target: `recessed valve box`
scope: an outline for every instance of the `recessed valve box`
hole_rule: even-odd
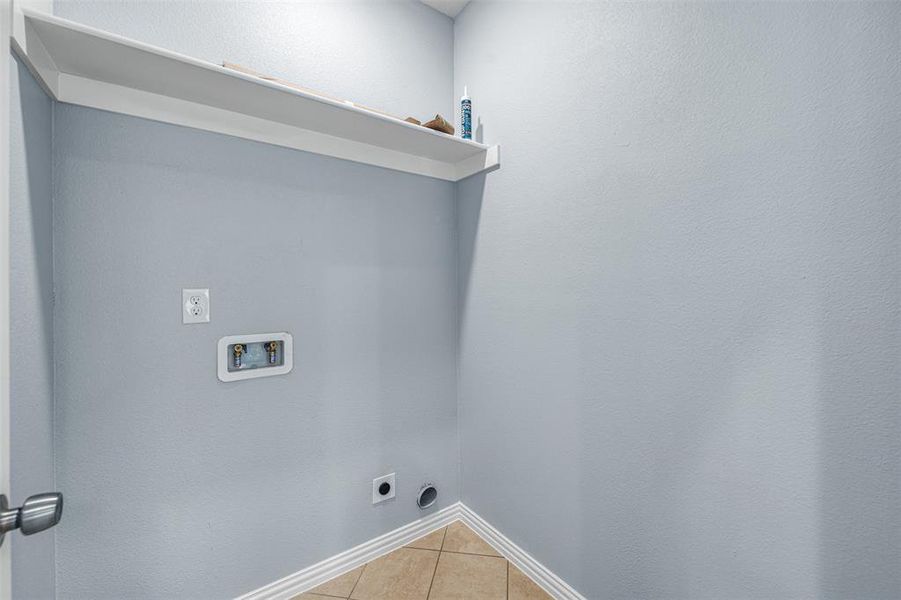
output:
[[[227,336],[220,339],[218,345],[218,378],[222,381],[227,382],[245,379],[285,374],[293,369],[293,338],[288,332],[273,333]]]

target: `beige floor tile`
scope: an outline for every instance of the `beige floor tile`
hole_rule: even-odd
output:
[[[452,552],[459,552],[471,554],[479,554],[493,556],[501,556],[492,547],[467,526],[460,521],[456,521],[447,527],[444,542],[442,550]]]
[[[335,600],[340,597],[321,595],[308,592],[292,598],[292,600]]]
[[[309,591],[308,593],[342,598],[346,598],[350,595],[360,576],[363,571],[364,567],[360,567],[349,572],[332,579]]]
[[[401,548],[367,564],[351,596],[355,600],[426,600],[429,588],[439,555],[438,551],[408,548]]]
[[[516,567],[510,563],[508,575],[508,600],[553,600],[551,596],[548,594]]]
[[[407,547],[424,549],[439,550],[441,549],[444,538],[446,528],[441,528],[408,544]]]
[[[484,556],[448,553],[442,552],[438,563],[428,600],[505,600],[507,596],[507,562],[504,558]]]

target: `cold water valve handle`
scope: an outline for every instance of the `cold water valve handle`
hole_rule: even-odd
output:
[[[61,518],[63,506],[63,497],[61,493],[45,493],[28,497],[19,508],[9,508],[7,499],[5,495],[0,494],[0,546],[6,533],[19,528],[23,535],[31,535],[46,530],[58,524]]]
[[[266,348],[268,352],[268,358],[269,364],[275,365],[277,361],[278,342],[274,341],[271,341],[266,344]]]

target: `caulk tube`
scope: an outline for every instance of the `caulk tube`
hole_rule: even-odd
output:
[[[471,120],[471,100],[468,94],[466,85],[464,87],[464,93],[461,99],[461,135],[463,139],[472,139]]]

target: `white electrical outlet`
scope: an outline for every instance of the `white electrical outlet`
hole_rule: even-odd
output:
[[[183,319],[183,324],[202,323],[210,322],[210,296],[209,289],[182,289],[182,295],[183,303],[182,307]]]
[[[377,504],[393,498],[395,497],[395,473],[391,473],[380,477],[373,480],[372,487],[372,504]]]

